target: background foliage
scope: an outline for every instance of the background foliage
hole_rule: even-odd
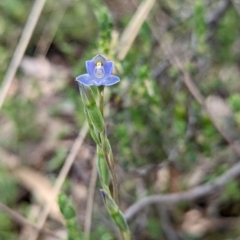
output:
[[[140,29],[138,35],[125,59],[119,62],[111,50],[109,55],[122,70],[117,73],[121,79],[120,83],[111,87],[108,93],[109,101],[107,112],[108,133],[118,165],[117,170],[120,186],[121,206],[123,210],[139,199],[151,194],[178,192],[211,181],[222,174],[239,159],[213,125],[208,115],[192,96],[184,84],[182,74],[165,53],[161,43],[168,42],[206,99],[216,99],[210,109],[233,141],[240,138],[240,71],[239,67],[240,55],[240,4],[233,0],[181,1],[164,0],[156,2],[147,20]],[[41,211],[39,206],[45,203],[49,190],[48,185],[54,182],[74,140],[85,119],[77,85],[73,80],[76,76],[85,72],[85,61],[96,55],[99,37],[99,28],[105,28],[107,33],[112,35],[114,44],[129,22],[133,14],[138,8],[140,1],[102,1],[98,0],[84,1],[57,1],[48,0],[46,4],[19,70],[8,93],[8,97],[0,113],[1,130],[0,139],[0,201],[30,219],[36,218],[36,211]],[[172,207],[153,206],[141,212],[129,225],[134,239],[238,239],[240,235],[239,224],[240,209],[239,198],[239,178],[228,183],[223,192],[208,198]],[[1,0],[0,8],[0,80],[3,78],[32,6],[32,1]],[[83,226],[87,193],[95,148],[94,143],[88,135],[65,182],[63,190],[71,197],[76,207],[79,226]],[[91,239],[116,239],[116,235],[97,191],[95,197]],[[15,223],[7,216],[0,212],[0,239],[24,239],[24,229]],[[98,26],[101,7],[105,7],[113,19],[113,26]],[[47,226],[57,232],[62,232],[62,224],[52,211]],[[23,174],[28,169],[33,175]],[[44,235],[41,239],[50,239]]]

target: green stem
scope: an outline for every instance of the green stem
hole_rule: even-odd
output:
[[[109,159],[106,143],[107,141],[106,127],[105,125],[104,130],[101,134],[102,145],[102,149],[104,154],[104,158],[105,158],[111,173],[112,181],[113,198],[118,205],[118,193],[116,177],[114,170],[114,161],[113,159]],[[104,119],[104,110],[103,112],[104,106],[104,86],[100,86],[99,88],[98,86],[99,98],[99,107],[103,117]]]
[[[108,155],[107,146],[106,147],[107,142],[106,125],[104,126],[104,130],[101,134],[101,139],[103,154],[108,166],[111,173],[112,185],[112,196],[116,204],[118,205],[118,193],[116,177],[114,170],[114,161],[112,153],[110,153],[110,156]],[[98,89],[99,95],[99,107],[103,117],[104,119],[104,111],[103,113],[104,105],[104,86],[100,86]],[[131,238],[130,232],[128,228],[127,231],[122,231],[119,227],[120,235],[122,240],[130,240]]]
[[[127,240],[131,240],[131,235],[129,229],[125,232],[120,231],[122,232],[120,232],[122,239]]]
[[[99,97],[99,107],[103,117],[104,117],[104,111],[103,113],[104,105],[104,86],[100,86],[98,87]]]

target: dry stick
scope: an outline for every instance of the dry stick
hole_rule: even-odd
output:
[[[83,141],[88,131],[88,125],[86,121],[85,121],[83,126],[77,137],[63,166],[53,187],[53,196],[57,197],[70,169],[81,146],[82,146]],[[37,225],[40,228],[42,228],[49,214],[51,207],[52,202],[48,202],[45,206],[39,217],[39,219]],[[38,236],[39,232],[34,232],[30,238],[28,239],[31,240],[36,240]]]
[[[64,5],[61,1],[60,4],[58,0],[56,3],[57,5],[56,9],[52,9],[52,12],[57,12],[57,16],[53,19],[54,16],[51,16],[51,23],[50,25],[48,20],[47,23],[39,40],[37,44],[36,51],[35,49],[34,55],[42,55],[46,56],[47,53],[55,35],[60,24],[66,12],[72,1],[73,0],[64,0]]]
[[[46,229],[42,229],[35,225],[31,223],[23,217],[23,216],[16,212],[11,209],[2,203],[0,201],[0,210],[6,214],[14,221],[20,225],[23,226],[27,226],[35,230],[48,235],[54,237],[58,239],[60,239],[62,238],[53,232],[45,228]]]
[[[202,106],[209,116],[211,120],[211,121],[214,126],[225,140],[235,152],[239,157],[240,155],[240,148],[238,144],[230,138],[226,132],[219,126],[214,118],[214,116],[209,112],[205,103],[205,100],[203,96],[195,84],[192,80],[189,73],[188,72],[184,67],[180,60],[179,59],[174,53],[169,44],[165,41],[162,48],[165,53],[169,58],[170,62],[174,65],[178,67],[178,69],[182,72],[183,76],[184,82],[189,91],[200,105]]]
[[[240,14],[240,2],[239,2],[235,0],[231,0],[231,2],[238,14],[239,16]]]
[[[20,39],[13,56],[7,71],[3,80],[2,87],[0,93],[0,109],[1,109],[7,94],[12,81],[20,64],[20,63],[25,52],[36,25],[46,0],[36,0],[31,11],[26,24],[24,28]]]
[[[97,178],[97,165],[96,163],[97,159],[97,155],[95,155],[92,167],[90,183],[89,184],[88,195],[88,199],[86,209],[85,219],[84,230],[85,240],[88,240],[90,236],[91,224],[92,215],[93,205],[94,195]]]
[[[160,219],[161,219],[161,227],[164,234],[163,235],[167,238],[165,239],[177,240],[179,239],[177,234],[173,226],[172,225],[170,217],[166,205],[162,204],[160,206],[160,204],[156,206],[158,210]]]
[[[127,27],[121,36],[119,43],[116,50],[118,60],[123,60],[124,58],[127,54],[137,35],[143,23],[146,19],[156,0],[145,0],[145,1],[141,3],[131,20]]]
[[[190,190],[177,193],[168,194],[162,195],[164,194],[153,195],[140,200],[128,208],[125,212],[125,216],[128,221],[132,219],[135,215],[145,207],[152,204],[170,204],[168,205],[176,204],[181,202],[192,201],[197,199],[198,198],[203,197],[212,193],[225,185],[230,181],[240,175],[240,163],[237,163],[223,174],[221,177],[217,178],[214,182],[201,185]]]

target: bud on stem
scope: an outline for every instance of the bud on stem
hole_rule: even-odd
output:
[[[95,98],[95,97],[91,88],[90,87],[79,84],[79,87],[82,100],[84,105],[85,105],[86,111],[85,115],[86,115],[88,123],[90,128],[91,122],[93,126],[99,133],[102,133],[104,130],[104,122],[103,117],[96,103]],[[95,136],[94,137],[95,139],[93,140],[97,140]]]
[[[62,194],[61,193],[58,197],[58,201],[61,213],[63,214],[65,219],[71,219],[75,217],[75,210],[74,210],[72,205],[70,201],[67,197],[68,196],[66,196]]]
[[[89,126],[90,133],[93,139],[96,143],[97,145],[101,146],[101,142],[99,133],[95,129],[90,118],[89,117],[88,110],[87,112],[86,108],[84,108],[84,112]]]
[[[115,223],[121,231],[126,232],[128,231],[128,226],[124,216],[115,202],[112,198],[107,192],[102,189],[100,189],[100,192],[103,199],[105,205],[110,215]]]
[[[110,178],[110,174],[108,166],[104,157],[104,155],[102,150],[98,145],[97,148],[97,165],[99,176],[102,182],[107,186],[109,186]]]
[[[90,119],[93,125],[99,133],[102,133],[104,130],[104,121],[101,113],[97,105],[95,104],[90,105],[86,106],[87,111]]]
[[[94,104],[96,105],[95,97],[91,88],[92,87],[89,87],[79,83],[79,88],[82,100],[82,101],[84,104],[86,106]]]

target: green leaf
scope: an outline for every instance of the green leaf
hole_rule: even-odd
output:
[[[104,121],[101,113],[97,105],[88,105],[90,106],[86,106],[87,111],[90,119],[93,125],[99,133],[102,133],[104,129]]]

